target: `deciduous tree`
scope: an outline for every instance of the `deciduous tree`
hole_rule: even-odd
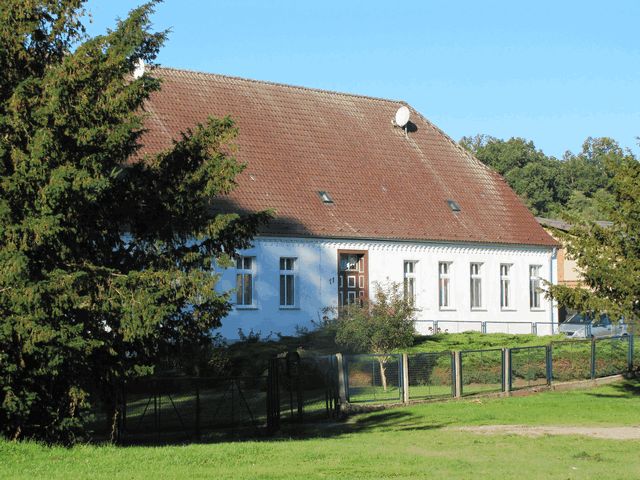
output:
[[[353,304],[342,308],[336,321],[336,343],[340,346],[356,352],[377,354],[383,388],[387,391],[386,364],[390,358],[385,355],[395,350],[410,347],[413,343],[415,331],[414,322],[415,309],[412,300],[405,297],[398,283],[390,283],[383,285],[375,283],[375,294],[373,299],[361,305]]]
[[[568,233],[562,235],[570,257],[575,259],[582,272],[583,284],[580,288],[570,288],[558,285],[549,287],[551,295],[557,299],[560,304],[582,311],[607,311],[613,315],[624,315],[628,322],[634,323],[640,314],[640,163],[629,154],[621,158],[617,157],[605,161],[606,174],[611,177],[611,187],[612,201],[603,204],[609,219],[613,222],[611,226],[602,226],[594,222],[575,217],[570,219],[574,226]]]

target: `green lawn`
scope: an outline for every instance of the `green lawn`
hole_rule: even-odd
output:
[[[576,436],[546,436],[531,438],[508,434],[486,435],[454,430],[459,426],[504,424],[521,425],[622,426],[640,425],[640,382],[625,382],[589,390],[545,393],[523,397],[468,400],[410,406],[355,416],[345,423],[310,426],[294,438],[181,446],[124,448],[93,446],[79,446],[71,449],[49,448],[35,444],[0,442],[0,478],[106,478],[214,478],[218,479],[267,478],[462,478],[521,479],[526,478],[591,479],[640,479],[640,440],[607,440]]]

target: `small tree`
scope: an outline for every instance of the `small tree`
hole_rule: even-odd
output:
[[[394,350],[409,347],[413,344],[415,331],[414,322],[414,315],[415,309],[412,300],[405,298],[400,284],[392,282],[383,285],[374,282],[375,294],[373,299],[361,305],[355,304],[342,308],[337,319],[336,342],[339,346],[357,352],[379,354],[378,359],[383,387],[387,391],[386,364],[390,357],[384,355]]]

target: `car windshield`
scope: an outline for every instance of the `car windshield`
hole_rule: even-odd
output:
[[[606,327],[611,325],[611,322],[609,317],[606,313],[600,315],[598,320],[593,323],[594,326]]]
[[[577,313],[568,319],[565,323],[576,324],[584,325],[586,324],[590,324],[592,319],[588,316],[580,313]]]

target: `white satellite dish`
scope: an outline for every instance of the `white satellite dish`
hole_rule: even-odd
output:
[[[410,110],[405,106],[401,106],[397,111],[395,115],[395,124],[400,127],[405,127],[409,121],[410,117]]]
[[[141,58],[137,60],[134,70],[133,75],[134,80],[135,79],[139,79],[144,75],[145,71],[145,65],[144,61]]]

